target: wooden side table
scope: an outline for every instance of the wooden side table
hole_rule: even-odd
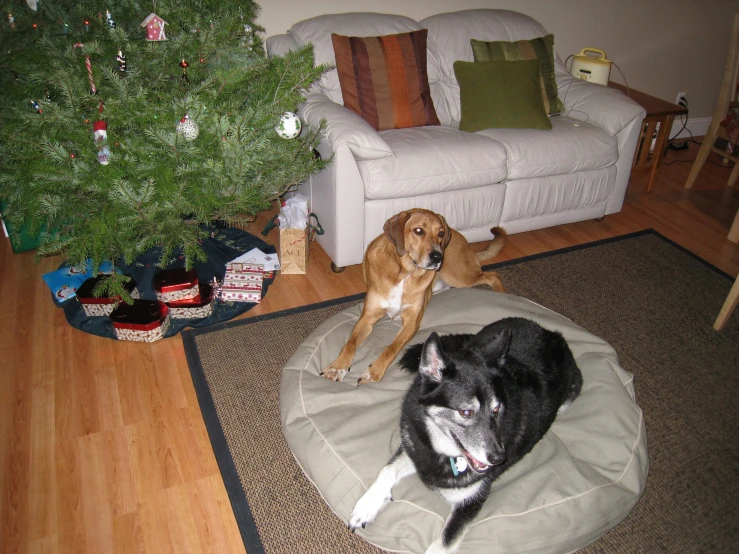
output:
[[[674,117],[688,113],[687,109],[682,106],[663,100],[631,88],[627,90],[626,86],[610,81],[608,86],[622,91],[646,110],[647,114],[644,120],[639,141],[632,166],[632,175],[638,176],[648,174],[649,178],[646,190],[647,193],[651,192],[656,181],[672,127]],[[652,140],[656,131],[656,139],[654,149],[650,152]]]

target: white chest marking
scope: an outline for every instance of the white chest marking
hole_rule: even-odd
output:
[[[410,277],[406,277],[390,290],[387,296],[383,301],[382,306],[386,311],[387,315],[392,319],[396,318],[401,312],[404,306],[402,302],[405,281]]]
[[[440,493],[445,500],[452,505],[454,505],[467,502],[473,498],[478,494],[479,490],[482,485],[483,481],[477,481],[477,482],[462,488],[452,489],[439,489]]]

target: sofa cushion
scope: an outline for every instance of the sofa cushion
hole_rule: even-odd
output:
[[[508,10],[488,9],[475,9],[435,15],[419,21],[420,25],[429,30],[428,38],[429,56],[428,63],[429,79],[434,97],[443,95],[446,100],[449,114],[452,120],[460,121],[460,109],[459,90],[453,70],[453,63],[458,60],[473,62],[473,56],[470,39],[489,41],[514,41],[532,39],[548,34],[545,28],[534,19],[524,14]],[[443,119],[442,123],[449,123]]]
[[[455,62],[454,67],[455,75],[460,87],[461,111],[460,130],[470,132],[480,131],[489,128],[526,128],[548,130],[552,128],[545,106],[545,95],[542,90],[538,59],[516,61],[492,61],[475,63],[460,61]]]
[[[471,38],[471,45],[475,62],[497,61],[510,60],[508,61],[538,59],[541,80],[546,91],[548,113],[552,115],[561,113],[563,106],[558,97],[557,85],[555,76],[553,44],[555,39],[552,34],[530,40],[508,41],[482,41]]]
[[[427,72],[427,29],[412,32],[372,37],[354,37],[332,34],[332,38],[344,106],[360,116],[377,130],[395,129],[439,124],[430,93]]]
[[[336,61],[331,37],[332,33],[349,36],[376,36],[414,31],[422,28],[421,24],[410,18],[397,15],[373,13],[346,13],[322,15],[299,22],[292,26],[289,32],[295,39],[298,46],[313,44],[315,64],[323,64],[334,65]],[[343,104],[342,96],[336,69],[332,69],[323,74],[320,81],[323,91],[334,101]]]
[[[507,177],[507,151],[501,144],[482,135],[460,131],[455,127],[442,125],[385,131],[380,134],[396,156],[388,158],[359,162],[359,169],[364,183],[366,199],[376,199],[410,197],[450,190],[466,189],[499,182]]]
[[[547,132],[531,129],[487,129],[475,133],[495,140],[504,146],[508,156],[508,169],[507,180],[567,174],[573,172],[597,169],[613,165],[619,158],[618,143],[616,137],[611,136],[599,127],[564,116],[549,117],[553,129]]]

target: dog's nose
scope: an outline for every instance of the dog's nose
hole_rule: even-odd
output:
[[[507,458],[505,451],[501,450],[497,452],[492,452],[488,453],[488,459],[491,466],[497,466],[505,462]]]
[[[442,262],[443,258],[443,256],[441,252],[437,251],[432,251],[429,255],[429,257],[430,261],[434,264],[438,264]]]

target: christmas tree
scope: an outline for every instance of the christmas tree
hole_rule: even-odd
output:
[[[188,267],[205,256],[199,244],[208,233],[206,225],[219,221],[237,225],[247,223],[290,188],[326,166],[313,152],[321,130],[304,128],[297,139],[276,131],[285,112],[295,112],[305,90],[326,68],[313,66],[312,50],[303,49],[283,57],[266,58],[256,20],[258,6],[252,1],[172,0],[105,2],[98,0],[10,0],[0,26],[0,196],[4,217],[16,231],[24,226],[43,237],[38,254],[61,254],[74,266],[92,258],[94,270],[105,260],[130,262],[152,247],[162,247],[161,265],[166,265],[173,251],[181,248]],[[111,284],[105,292],[120,292],[118,285]]]

